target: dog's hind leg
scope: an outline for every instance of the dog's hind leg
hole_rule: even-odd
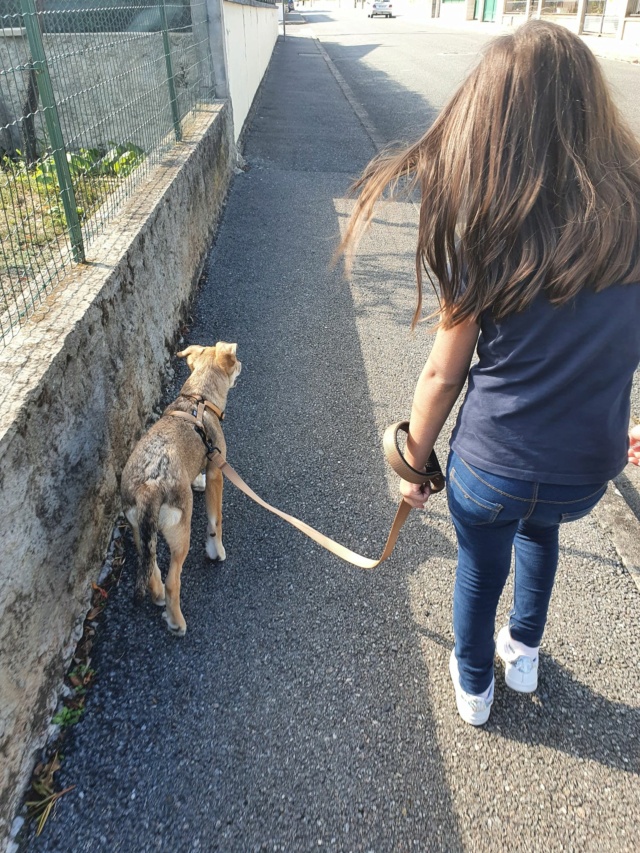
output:
[[[205,500],[208,518],[206,549],[207,556],[213,561],[225,561],[226,553],[222,540],[222,511],[223,477],[222,473],[217,465],[209,463],[207,468],[206,477]]]
[[[160,607],[165,606],[165,587],[162,581],[160,570],[156,560],[149,583],[149,589],[152,601],[156,605]]]
[[[151,573],[149,579],[148,586],[153,603],[159,606],[165,606],[165,591],[157,561],[157,556],[154,550]],[[138,555],[138,559],[142,561],[144,558],[144,552],[137,520],[138,513],[137,508],[133,507],[125,513],[130,525]]]
[[[190,501],[182,510],[172,509],[167,512],[167,516],[160,528],[170,549],[171,561],[165,584],[166,609],[163,615],[171,632],[177,636],[184,636],[187,626],[180,607],[181,574],[184,561],[188,553],[190,544],[190,530],[192,505]],[[189,499],[191,494],[189,489]]]
[[[148,587],[151,591],[152,597],[156,604],[163,604],[164,592],[157,563],[157,534],[162,497],[161,492],[154,488],[149,488],[146,484],[136,491],[135,506],[130,506],[126,509],[125,514],[130,524],[138,554],[138,562],[134,590],[134,601],[139,605],[144,599]]]

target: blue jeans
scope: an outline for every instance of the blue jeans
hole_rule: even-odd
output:
[[[587,516],[606,491],[607,483],[584,485],[556,485],[514,479],[488,473],[467,463],[452,451],[447,465],[447,488],[448,502],[458,540],[458,560],[454,592],[453,623],[461,686],[466,692],[477,695],[489,688],[493,675],[495,618],[498,603],[510,570],[512,547],[515,551],[515,571],[514,598],[509,625],[512,638],[532,647],[539,646],[543,634],[558,561],[559,524]]]

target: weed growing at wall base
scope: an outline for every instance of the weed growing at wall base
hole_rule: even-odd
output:
[[[23,806],[22,815],[27,821],[20,831],[21,848],[26,849],[33,837],[35,826],[35,836],[40,835],[48,818],[56,808],[60,799],[75,788],[74,784],[61,790],[56,790],[55,774],[61,769],[64,758],[62,753],[65,737],[70,727],[81,721],[85,708],[85,702],[97,672],[91,667],[91,653],[97,628],[111,593],[118,586],[125,561],[123,531],[129,528],[121,518],[115,528],[106,562],[108,572],[100,584],[92,583],[91,606],[85,618],[82,637],[75,650],[71,668],[65,678],[64,699],[52,722],[60,726],[54,742],[48,744],[43,751],[43,755],[33,771],[30,789]]]
[[[72,790],[76,786],[70,786],[61,791],[55,791],[54,775],[61,767],[58,751],[47,764],[40,764],[35,768],[32,783],[32,799],[26,802],[30,817],[37,821],[36,837],[40,835],[48,818],[59,799],[65,794]]]

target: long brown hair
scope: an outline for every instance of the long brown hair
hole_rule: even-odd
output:
[[[640,281],[640,144],[617,111],[595,56],[581,40],[563,26],[532,20],[511,34],[493,40],[476,68],[472,71],[423,137],[405,150],[374,158],[353,188],[360,193],[339,250],[350,256],[373,217],[374,205],[388,186],[394,194],[405,177],[407,193],[417,186],[421,193],[416,269],[418,282],[418,301],[413,326],[421,314],[422,266],[433,272],[439,284],[443,326],[450,327],[490,309],[497,319],[526,308],[541,290],[555,304],[567,303],[584,287],[599,291],[613,284]]]

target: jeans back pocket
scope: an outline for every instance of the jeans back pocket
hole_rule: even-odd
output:
[[[496,521],[499,514],[504,508],[502,504],[487,499],[477,494],[468,484],[463,482],[455,466],[451,466],[449,474],[447,493],[449,508],[452,514],[468,525],[476,526],[489,525]]]

